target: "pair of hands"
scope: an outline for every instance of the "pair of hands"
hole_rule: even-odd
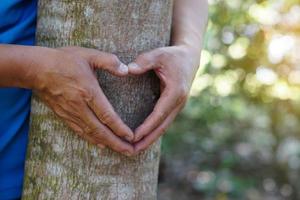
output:
[[[188,47],[182,46],[174,46],[156,49],[139,55],[134,62],[127,65],[123,64],[115,55],[91,49],[76,47],[66,47],[53,50],[50,56],[52,61],[42,66],[38,76],[35,81],[37,86],[34,89],[38,95],[73,131],[86,140],[102,148],[108,147],[115,151],[129,156],[134,155],[144,150],[148,147],[162,135],[184,105],[187,99],[188,93],[199,63],[199,56],[191,51]],[[150,70],[154,70],[160,80],[161,90],[161,95],[153,111],[139,127],[134,132],[122,121],[109,102],[100,87],[96,78],[94,71],[96,68],[105,70],[117,76],[136,75],[142,74]]]

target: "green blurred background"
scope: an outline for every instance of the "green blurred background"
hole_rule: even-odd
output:
[[[200,69],[195,80],[188,103],[183,111],[178,117],[163,139],[162,158],[160,167],[159,188],[159,199],[164,200],[219,200],[234,199],[265,200],[300,199],[300,56],[300,0],[272,0],[268,1],[250,0],[210,0],[210,15]]]

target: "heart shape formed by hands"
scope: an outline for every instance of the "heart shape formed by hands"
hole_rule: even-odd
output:
[[[91,143],[97,145],[101,148],[108,147],[115,151],[128,155],[134,155],[147,148],[162,135],[186,102],[188,92],[196,71],[197,62],[192,58],[194,57],[186,48],[178,46],[174,46],[156,49],[139,55],[134,62],[127,65],[123,64],[115,55],[91,49],[76,47],[71,47],[59,48],[54,51],[47,52],[47,65],[39,68],[41,69],[38,81],[38,87],[34,89],[44,102],[73,130],[79,135]],[[133,132],[122,120],[116,112],[99,85],[98,81],[95,74],[95,69],[103,69],[116,76],[140,75],[153,69],[160,80],[160,86],[161,94],[153,110],[141,125]]]
[[[127,153],[127,155],[134,155],[146,149],[160,137],[166,130],[180,111],[184,106],[187,99],[189,90],[198,67],[200,59],[194,59],[195,56],[187,49],[183,47],[171,46],[173,47],[166,47],[160,48],[138,55],[134,62],[128,64],[128,75],[141,75],[149,71],[153,70],[159,79],[160,81],[160,90],[161,92],[160,97],[156,103],[153,110],[140,126],[138,126],[134,131],[134,138],[126,141],[131,144],[133,148],[133,153]]]

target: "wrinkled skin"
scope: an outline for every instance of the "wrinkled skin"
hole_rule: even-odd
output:
[[[94,69],[104,69],[117,76],[124,76],[128,74],[128,70],[127,66],[120,62],[118,58],[114,55],[90,49],[75,47],[58,48],[53,54],[55,59],[40,67],[39,77],[35,80],[37,87],[34,89],[39,97],[72,129],[79,135],[91,143],[97,145],[101,148],[107,146],[115,151],[129,155],[133,153],[133,147],[123,139],[130,141],[133,139],[133,133],[130,129],[120,118],[116,113],[102,91],[95,76]]]
[[[75,47],[68,47],[57,49],[56,62],[49,66],[49,62],[43,68],[37,81],[39,86],[35,89],[38,95],[65,123],[79,135],[91,143],[97,145],[101,148],[107,147],[129,156],[137,154],[146,149],[162,135],[183,107],[187,99],[188,94],[199,63],[199,57],[186,46],[173,46],[156,49],[142,54],[137,57],[135,61],[127,66],[120,62],[118,58],[114,55],[90,49]],[[160,97],[153,111],[141,125],[135,130],[135,134],[128,128],[114,111],[101,89],[94,74],[95,68],[104,69],[117,76],[136,75],[140,75],[152,69],[160,79],[161,91]]]

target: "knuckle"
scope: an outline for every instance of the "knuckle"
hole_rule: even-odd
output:
[[[76,110],[73,110],[74,111],[78,110],[78,108],[82,108],[82,106],[84,102],[83,103],[82,99],[78,98],[78,95],[76,94],[70,94],[72,95],[67,95],[69,96],[65,97],[65,101],[69,108],[70,107],[74,109]],[[71,111],[72,111],[72,110],[69,110]]]
[[[81,138],[82,138],[91,144],[95,144],[93,145],[97,144],[97,141],[96,141],[92,138],[88,136],[83,134],[82,136],[81,134]]]
[[[79,126],[75,125],[75,123],[69,120],[65,120],[66,124],[68,125],[70,129],[74,131],[76,134],[80,135],[80,134],[82,131]]]
[[[71,102],[70,106],[69,107],[70,113],[78,120],[80,124],[84,124],[83,123],[86,119],[88,117],[88,113],[86,111],[86,102],[82,101],[78,101],[76,102]]]
[[[163,126],[165,127],[162,127],[158,136],[158,137],[163,135],[167,130],[167,126]]]
[[[98,127],[94,127],[96,128],[89,128],[86,132],[87,135],[92,138],[98,141],[99,142],[103,141],[104,132],[103,132],[102,128]]]
[[[99,127],[96,127],[92,128],[87,126],[85,129],[85,133],[89,135],[93,135],[97,132],[99,131]]]
[[[71,130],[72,128],[75,133],[76,134],[80,137],[83,137],[84,135],[82,131],[76,130],[71,127],[70,126]]]
[[[120,151],[120,149],[121,147],[117,145],[112,141],[111,140],[107,140],[106,142],[105,140],[105,143],[107,146],[115,151]]]
[[[121,152],[126,152],[127,149],[126,148],[122,146],[114,145],[114,147],[116,150],[117,151],[123,153]]]
[[[62,108],[56,106],[56,108],[55,106],[53,110],[55,114],[61,118],[66,118],[66,114],[63,110]]]
[[[177,91],[177,103],[180,104],[184,103],[186,102],[188,98],[189,92],[188,88],[186,86],[182,86],[178,88]]]
[[[81,88],[83,89],[79,89],[78,93],[79,93],[78,95],[83,98],[86,102],[91,103],[93,102],[95,96],[95,92],[91,89],[87,88]]]
[[[158,121],[163,121],[166,116],[166,113],[162,111],[156,110],[156,114]]]
[[[165,50],[161,49],[158,55],[158,59],[160,60],[164,60],[162,61],[170,59],[173,55],[169,52]]]
[[[112,54],[110,57],[111,61],[111,64],[114,66],[118,67],[120,65],[120,61],[118,57],[116,55]]]
[[[103,110],[101,114],[100,112],[100,119],[102,123],[106,124],[110,124],[114,122],[114,114],[107,110],[104,110],[104,112]]]
[[[138,61],[149,61],[150,59],[150,57],[148,53],[141,53],[137,58]]]

